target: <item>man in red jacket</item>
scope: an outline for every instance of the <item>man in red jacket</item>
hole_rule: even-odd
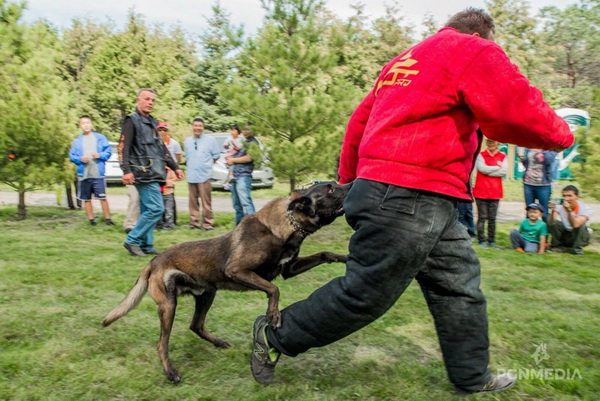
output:
[[[341,183],[354,182],[344,206],[348,223],[356,230],[350,241],[346,274],[318,289],[305,300],[293,304],[281,311],[281,327],[271,327],[262,315],[255,322],[251,368],[255,379],[266,385],[272,380],[279,355],[295,356],[311,348],[327,345],[356,331],[382,316],[396,301],[414,278],[419,282],[434,320],[448,376],[458,393],[497,392],[511,387],[517,379],[510,375],[493,375],[489,368],[489,349],[486,301],[480,289],[480,265],[467,232],[457,219],[457,204],[460,199],[471,200],[468,182],[481,139],[476,133],[478,126],[491,139],[531,147],[563,149],[575,141],[567,125],[543,100],[542,93],[531,85],[493,39],[494,23],[483,10],[470,8],[450,18],[445,28],[399,55],[384,67],[374,86],[351,116],[342,147],[339,172]]]

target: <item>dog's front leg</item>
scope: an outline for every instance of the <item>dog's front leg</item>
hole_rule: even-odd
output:
[[[267,319],[273,327],[278,328],[281,326],[281,316],[278,307],[279,299],[280,295],[279,288],[270,282],[264,279],[252,271],[246,270],[235,270],[228,272],[226,271],[227,276],[233,280],[246,286],[249,288],[259,290],[265,292],[268,297],[268,306],[266,315]]]
[[[324,251],[326,252],[320,252],[309,256],[298,258],[293,262],[283,267],[282,276],[285,280],[307,271],[315,267],[324,263],[331,263],[335,262],[346,263],[347,259],[347,255],[343,255]]]

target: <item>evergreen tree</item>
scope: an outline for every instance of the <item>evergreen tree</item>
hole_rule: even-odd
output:
[[[270,164],[277,176],[289,179],[291,190],[295,188],[298,180],[316,173],[334,170],[340,146],[342,133],[352,108],[357,102],[355,88],[342,78],[333,74],[337,61],[335,55],[328,50],[328,44],[324,39],[329,26],[317,18],[323,10],[323,2],[316,0],[264,0],[263,5],[267,12],[266,20],[256,37],[245,44],[238,58],[239,77],[231,84],[222,85],[223,94],[230,102],[232,110],[244,114],[254,125],[254,132],[268,144]]]
[[[232,55],[242,42],[243,32],[243,27],[233,27],[229,20],[229,14],[217,2],[211,8],[212,14],[207,20],[209,27],[200,38],[201,58],[196,67],[196,71],[185,78],[185,94],[196,106],[198,115],[204,118],[207,131],[224,131],[232,123],[236,121],[236,117],[232,115],[227,102],[219,92],[219,84],[231,81],[235,62]]]
[[[60,78],[56,51],[54,47],[58,40],[57,34],[42,22],[29,26],[20,22],[24,5],[0,0],[0,83],[0,180],[17,191],[19,195],[18,219],[26,218],[25,193],[63,181],[67,170],[66,157],[70,140],[67,131],[69,116],[67,104],[68,99],[66,86]]]
[[[563,106],[593,110],[596,104],[592,99],[600,84],[600,0],[583,0],[578,3],[567,7],[563,10],[556,7],[546,7],[541,10],[541,16],[544,22],[543,33],[544,42],[551,46],[548,53],[553,59],[552,65],[556,73],[553,77],[552,83],[558,93],[558,97]]]

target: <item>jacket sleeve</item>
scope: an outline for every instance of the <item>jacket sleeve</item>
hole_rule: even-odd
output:
[[[119,158],[120,162],[120,166],[124,174],[132,173],[130,166],[130,152],[134,137],[134,127],[130,117],[126,117],[122,125],[122,131],[118,148]]]
[[[486,164],[484,158],[483,158],[480,153],[477,157],[476,162],[476,166],[477,170],[483,174],[487,175],[491,175],[492,173],[496,172],[501,168],[498,166],[490,166]]]
[[[502,164],[498,170],[489,174],[490,176],[495,177],[503,177],[507,174],[508,170],[508,159],[507,157],[503,160]]]
[[[472,61],[459,80],[458,92],[474,115],[477,122],[488,137],[497,141],[511,143],[521,146],[544,149],[567,148],[574,143],[574,137],[567,124],[543,99],[542,92],[530,84],[499,46],[493,44],[484,48]]]
[[[355,110],[350,118],[343,141],[341,153],[338,173],[340,177],[339,181],[343,184],[351,182],[356,178],[356,171],[358,163],[358,150],[375,99],[374,91],[371,91],[363,100]]]
[[[99,155],[99,160],[105,162],[110,158],[112,153],[111,148],[111,147],[108,140],[105,136],[101,136],[101,140],[98,147],[100,148],[98,153]]]
[[[77,139],[75,139],[72,143],[69,153],[69,157],[71,162],[72,162],[76,165],[80,165],[83,164],[81,160],[81,156],[77,150],[76,147]]]

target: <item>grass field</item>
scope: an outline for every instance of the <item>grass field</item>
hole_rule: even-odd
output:
[[[234,344],[229,350],[217,349],[188,330],[193,311],[193,299],[181,298],[171,340],[171,358],[184,377],[179,385],[171,385],[163,375],[156,349],[159,332],[155,303],[147,296],[130,314],[106,329],[101,327],[102,318],[119,303],[134,282],[145,261],[128,256],[122,245],[124,235],[119,227],[88,226],[81,211],[30,207],[28,221],[14,221],[15,207],[0,207],[0,392],[0,399],[13,400],[448,400],[455,399],[445,373],[430,316],[417,285],[411,285],[396,305],[383,317],[362,330],[330,346],[312,350],[296,358],[281,358],[273,384],[265,388],[253,381],[248,366],[252,322],[266,310],[266,296],[259,292],[219,292],[207,320],[208,329]],[[488,301],[492,369],[514,369],[524,373],[546,369],[553,376],[522,378],[515,389],[493,396],[475,396],[470,399],[517,400],[598,400],[600,396],[600,256],[597,243],[583,258],[565,254],[526,255],[509,250],[478,250],[482,265],[482,286]],[[282,293],[281,307],[307,297],[313,290],[345,271],[340,263],[320,267],[288,281],[275,280]],[[324,250],[345,252],[351,231],[342,219],[306,239],[303,254]],[[161,249],[180,242],[224,234],[233,227],[233,215],[217,213],[215,232],[188,231],[183,225],[168,233],[156,233],[156,246]],[[498,243],[508,248],[508,232],[514,225],[500,224]],[[543,345],[549,357],[536,364],[534,351]],[[574,380],[560,379],[561,372],[578,372]]]

